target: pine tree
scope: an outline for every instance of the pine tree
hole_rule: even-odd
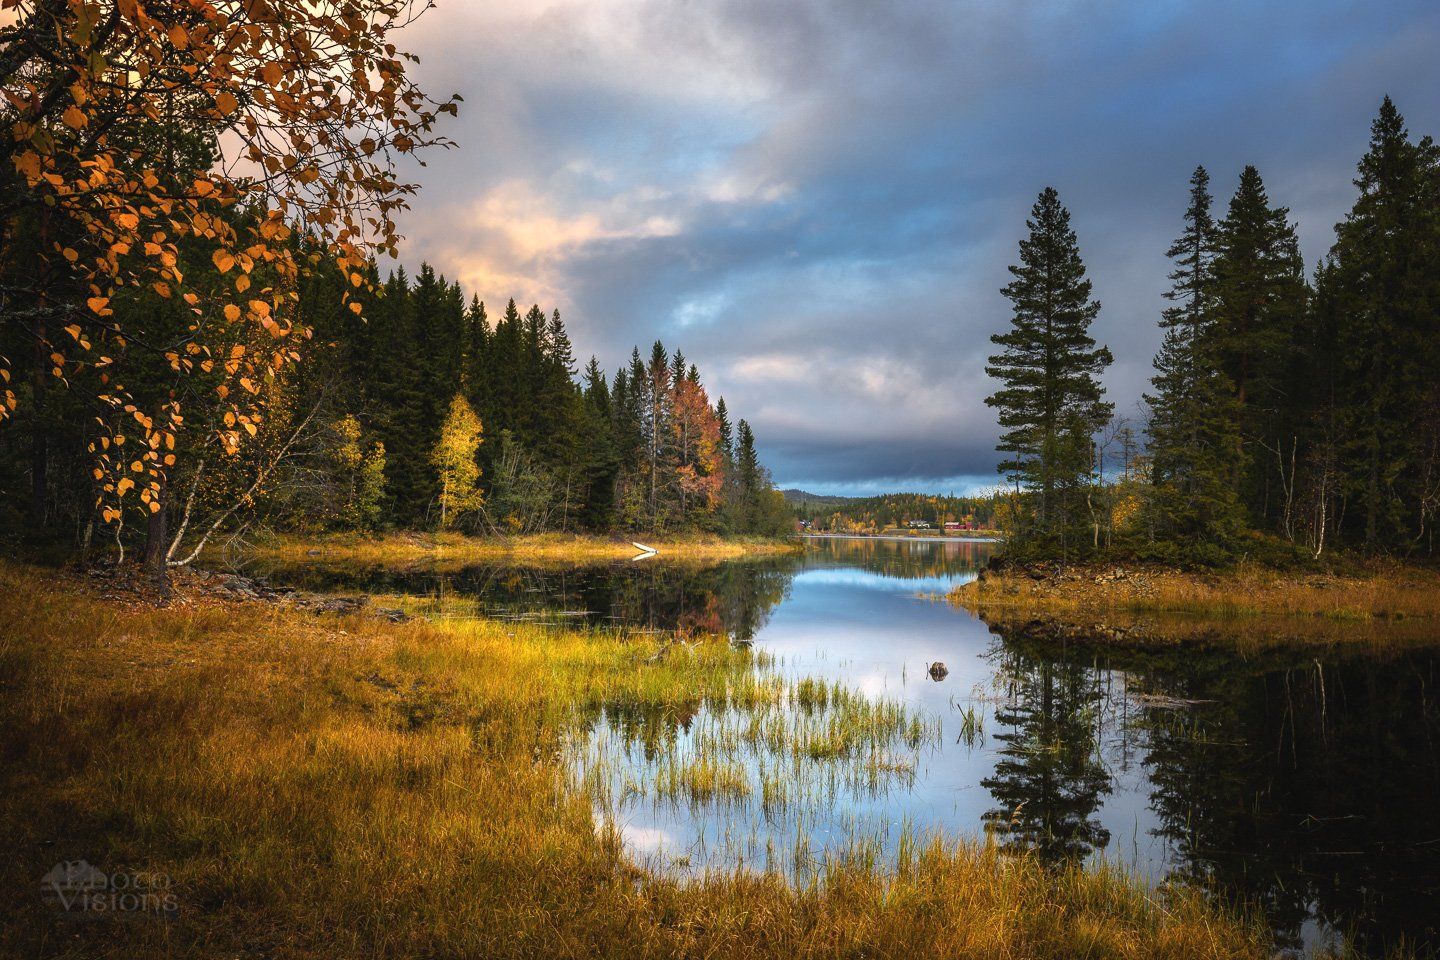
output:
[[[558,309],[554,309],[547,330],[548,357],[552,365],[564,373],[567,380],[575,375],[575,370],[572,344]]]
[[[607,530],[613,526],[616,490],[620,464],[619,447],[615,433],[615,408],[620,399],[614,396],[597,359],[593,355],[584,372],[582,431],[586,440],[586,490],[580,516],[585,527],[594,530]],[[617,377],[617,386],[623,382],[623,370]]]
[[[649,494],[650,530],[655,531],[661,530],[660,476],[666,454],[666,440],[668,431],[667,414],[667,398],[671,380],[667,353],[660,340],[653,343],[650,363],[646,373],[648,408],[646,419],[648,449],[647,466]]]
[[[1166,252],[1175,265],[1170,275],[1173,287],[1165,295],[1173,304],[1163,312],[1160,326],[1167,331],[1155,361],[1154,394],[1145,397],[1151,411],[1149,432],[1160,533],[1225,549],[1239,532],[1241,515],[1236,489],[1241,463],[1233,388],[1219,367],[1215,339],[1214,263],[1218,229],[1212,215],[1208,172],[1198,166],[1190,181],[1191,188],[1183,232]]]
[[[719,430],[719,440],[722,453],[727,463],[734,460],[734,445],[733,430],[724,398],[720,397],[717,402],[715,412]]]
[[[474,406],[476,394],[487,392],[489,386],[485,376],[487,365],[487,350],[490,333],[485,304],[476,296],[472,300],[465,317],[466,338],[463,359],[464,382]]]
[[[763,478],[751,426],[742,418],[737,426],[736,469],[737,522],[738,532],[747,533],[753,532],[757,518]]]
[[[1045,188],[1031,210],[1028,238],[1020,242],[1020,264],[1009,268],[1015,279],[1001,291],[1013,304],[1012,329],[990,339],[1004,351],[990,358],[987,373],[1005,385],[985,401],[996,409],[1003,432],[998,449],[1010,455],[998,467],[1013,482],[1034,494],[1034,528],[1022,531],[1022,537],[1058,538],[1064,549],[1069,527],[1079,512],[1078,490],[1092,472],[1092,437],[1108,419],[1114,407],[1102,400],[1103,390],[1097,378],[1112,361],[1109,349],[1097,346],[1088,331],[1100,308],[1092,294],[1069,217],[1054,188]]]
[[[1360,537],[1367,548],[1404,547],[1433,536],[1433,519],[1440,503],[1440,393],[1434,377],[1440,368],[1440,157],[1431,139],[1412,143],[1399,112],[1387,96],[1372,126],[1369,150],[1359,163],[1355,184],[1360,194],[1345,221],[1338,225],[1330,287],[1339,313],[1335,346],[1342,362],[1338,405],[1345,435],[1345,493],[1354,498]]]
[[[1307,292],[1295,229],[1285,207],[1271,207],[1261,176],[1253,166],[1246,166],[1219,230],[1217,255],[1214,264],[1216,304],[1216,352],[1221,368],[1234,387],[1245,460],[1240,493],[1254,526],[1273,526],[1284,510],[1283,490],[1293,484],[1293,477],[1281,471],[1298,438],[1299,416],[1293,405],[1297,376],[1295,343],[1299,339]]]

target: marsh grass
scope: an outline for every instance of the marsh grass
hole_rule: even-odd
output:
[[[694,809],[722,804],[738,823],[754,804],[768,822],[848,798],[881,796],[895,785],[913,784],[920,752],[939,746],[940,721],[911,713],[897,703],[863,697],[842,686],[809,678],[788,680],[772,673],[769,661],[752,658],[752,669],[738,676],[722,695],[708,697],[684,717],[667,716],[664,711],[645,711],[633,702],[605,705],[597,723],[578,722],[566,753],[574,786],[594,799],[610,821],[619,820],[635,800]]]
[[[1269,944],[1258,923],[1218,910],[1195,891],[1148,892],[1133,879],[1109,870],[1050,869],[986,846],[915,837],[892,862],[862,842],[843,855],[827,854],[812,882],[796,886],[778,871],[715,871],[685,883],[638,868],[624,857],[620,832],[595,814],[598,799],[573,782],[565,751],[581,725],[623,721],[663,745],[676,719],[745,702],[763,710],[790,709],[794,688],[765,677],[749,654],[718,643],[678,646],[656,661],[654,638],[617,631],[578,631],[482,621],[407,624],[195,601],[160,609],[102,600],[47,573],[0,564],[0,829],[8,850],[0,870],[9,898],[0,929],[0,955],[67,957],[234,956],[297,957],[792,957],[878,956],[1222,958],[1268,956]],[[78,923],[62,919],[31,890],[55,862],[80,857],[107,869],[144,869],[168,874],[182,908],[174,920]],[[830,729],[834,692],[813,730],[867,761],[877,737],[890,744],[910,723],[880,708]],[[721,757],[707,771],[684,767],[681,782],[719,791],[738,782]],[[802,825],[777,859],[817,860]],[[791,789],[778,765],[762,777],[760,792]]]

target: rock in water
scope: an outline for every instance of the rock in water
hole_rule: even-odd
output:
[[[936,682],[944,680],[948,675],[949,671],[944,663],[937,661],[929,665],[928,669],[928,673],[931,679]]]

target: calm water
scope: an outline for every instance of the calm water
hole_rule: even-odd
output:
[[[576,775],[602,798],[598,816],[619,833],[634,857],[682,874],[714,867],[769,867],[803,878],[831,855],[889,858],[917,836],[993,837],[1004,846],[1032,849],[1048,860],[1103,859],[1127,864],[1155,883],[1194,878],[1263,906],[1284,945],[1317,945],[1342,930],[1372,953],[1399,939],[1440,946],[1440,655],[1433,649],[1292,651],[1239,655],[1219,651],[1146,654],[1057,647],[994,634],[975,617],[929,598],[973,576],[991,547],[983,542],[811,540],[804,555],[695,568],[653,561],[561,570],[485,566],[444,574],[422,569],[278,570],[272,577],[316,589],[403,592],[474,598],[490,616],[619,624],[752,644],[763,672],[794,682],[808,678],[862,693],[885,714],[847,703],[790,700],[767,715],[712,703],[650,717],[614,704],[586,714],[571,753]],[[838,756],[821,748],[829,732],[858,716],[876,731],[864,749]],[[719,758],[729,789],[696,793],[683,784],[709,758]],[[805,750],[766,735],[766,722],[808,731]],[[936,680],[928,668],[938,661],[948,672]]]

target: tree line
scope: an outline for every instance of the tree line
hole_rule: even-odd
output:
[[[1014,306],[1011,327],[991,338],[1001,349],[986,368],[1002,385],[987,401],[999,414],[1003,472],[1011,489],[1013,549],[1023,554],[1072,556],[1110,548],[1166,560],[1212,564],[1271,547],[1318,557],[1333,547],[1433,557],[1440,500],[1440,236],[1440,150],[1430,136],[1414,139],[1388,96],[1372,125],[1369,149],[1358,164],[1357,197],[1326,256],[1308,277],[1289,210],[1271,200],[1258,169],[1245,166],[1224,212],[1215,210],[1208,171],[1199,166],[1190,179],[1182,227],[1167,253],[1173,266],[1160,325],[1165,332],[1139,423],[1116,418],[1099,380],[1112,355],[1089,334],[1098,311],[1068,212],[1050,187],[1036,200],[1005,295]]]
[[[910,493],[896,493],[865,497],[817,497],[798,491],[787,491],[794,512],[814,530],[830,532],[873,533],[904,526],[913,522],[923,522],[940,529],[947,523],[957,523],[975,530],[991,530],[995,528],[997,507],[1003,512],[1007,503],[1002,495],[963,496]]]
[[[563,316],[535,305],[523,312],[512,299],[494,319],[484,303],[424,265],[412,280],[402,269],[370,284],[378,293],[359,316],[335,308],[334,290],[316,290],[301,299],[320,308],[307,320],[321,346],[306,367],[300,406],[324,404],[330,418],[356,422],[360,445],[385,462],[375,524],[417,528],[454,526],[478,532],[611,531],[775,534],[790,528],[788,516],[756,451],[754,434],[746,420],[733,420],[723,398],[711,400],[697,365],[657,340],[644,357],[636,347],[628,363],[609,375],[594,357],[579,371]],[[350,523],[297,507],[292,524]]]
[[[485,306],[426,265],[412,278],[401,268],[382,278],[373,261],[358,287],[339,271],[321,264],[300,285],[290,309],[310,335],[295,364],[270,374],[263,415],[247,426],[232,455],[217,455],[185,433],[173,447],[161,509],[170,514],[166,536],[196,539],[220,516],[219,535],[259,526],[292,531],[451,529],[490,534],[566,531],[702,532],[773,535],[788,531],[793,523],[759,458],[749,423],[732,420],[723,398],[711,402],[697,366],[657,341],[645,359],[635,350],[628,365],[607,376],[595,358],[579,373],[561,313],[533,306],[523,314],[512,299],[493,323]],[[44,532],[67,532],[83,545],[95,536],[94,482],[87,440],[93,428],[84,393],[52,395],[44,408],[21,402],[13,429],[0,433],[0,484],[20,496],[7,497],[7,526],[36,532],[36,509]],[[145,351],[120,352],[114,363],[142,399],[169,389],[168,368]],[[171,304],[148,290],[117,301],[117,316],[131,329],[157,330]],[[192,418],[224,422],[231,413],[222,399],[201,390],[186,403]],[[22,399],[29,401],[27,357],[19,351]],[[192,546],[167,547],[172,563],[190,555]],[[348,285],[362,312],[350,310],[341,294]],[[37,462],[31,425],[46,438]],[[197,261],[189,269],[201,273],[214,266]]]

